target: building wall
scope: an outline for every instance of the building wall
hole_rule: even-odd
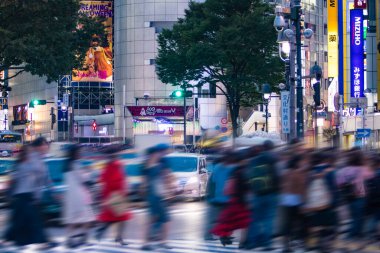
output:
[[[188,8],[188,0],[147,0],[143,1],[125,0],[115,0],[114,25],[114,50],[115,55],[114,62],[115,108],[115,136],[124,137],[124,124],[125,126],[125,136],[130,139],[133,135],[133,123],[132,118],[127,111],[128,117],[123,118],[123,102],[126,105],[135,105],[135,97],[143,97],[146,93],[151,97],[168,97],[174,88],[172,86],[163,84],[157,77],[155,70],[154,60],[157,54],[157,34],[164,28],[170,28],[179,18],[184,16],[185,9]],[[225,100],[222,98],[218,98],[213,101],[201,102],[201,112],[205,119],[202,127],[213,127],[220,118],[226,116]],[[211,114],[215,117],[210,119]]]
[[[38,76],[34,76],[28,73],[23,73],[9,81],[9,85],[13,88],[9,95],[8,123],[10,127],[10,130],[25,130],[26,125],[11,126],[14,119],[13,108],[18,105],[27,104],[34,99],[41,99],[54,102],[57,95],[57,82],[47,83],[45,78],[42,78]],[[26,140],[34,139],[37,136],[44,136],[49,139],[54,139],[55,135],[51,135],[51,126],[50,107],[56,107],[55,104],[47,104],[28,109],[28,119],[32,120],[31,127],[31,135],[26,135]],[[13,75],[12,71],[10,71],[10,75]]]

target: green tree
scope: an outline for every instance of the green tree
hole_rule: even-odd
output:
[[[196,83],[201,86],[207,83],[214,85],[225,95],[231,117],[234,137],[238,137],[238,120],[240,108],[244,106],[250,106],[262,102],[261,87],[263,83],[268,83],[273,87],[283,79],[283,66],[277,54],[276,32],[273,28],[273,8],[261,0],[207,0],[203,3],[191,2],[184,18],[179,20],[171,29],[164,30],[158,37],[159,51],[156,59],[158,76],[162,82],[173,85],[185,87],[192,83]]]
[[[0,4],[0,71],[6,70],[13,66],[18,66],[16,74],[7,78],[9,79],[25,71],[35,75],[46,76],[49,82],[57,79],[59,75],[71,73],[71,69],[80,67],[90,43],[92,35],[96,34],[102,37],[105,36],[105,28],[102,22],[104,20],[97,18],[91,18],[78,14],[80,5],[79,0],[2,0]]]

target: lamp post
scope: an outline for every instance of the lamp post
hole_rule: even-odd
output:
[[[265,113],[266,125],[265,123],[266,129],[267,134],[268,132],[268,105],[270,100],[271,92],[271,88],[269,84],[263,84],[262,91],[263,95],[264,103],[266,107],[265,109]]]
[[[294,106],[294,96],[291,95],[294,94],[292,82],[295,80],[297,84],[296,87],[296,96],[297,106],[296,110],[297,118],[297,137],[302,140],[304,136],[303,102],[302,69],[302,62],[301,53],[302,47],[301,34],[301,7],[301,0],[291,0],[291,13],[290,18],[293,22],[292,21],[293,26],[290,26],[289,21],[285,23],[282,10],[282,6],[276,6],[276,16],[274,22],[274,26],[278,34],[279,38],[278,42],[283,42],[279,39],[287,39],[290,43],[290,49],[295,43],[296,51],[296,58],[297,70],[296,77],[295,79],[292,73],[288,78],[290,83],[289,87],[290,93],[290,104]],[[313,31],[308,28],[303,31],[303,35],[306,39],[310,39],[313,35]],[[294,57],[291,53],[290,59],[290,66],[295,66],[294,61]],[[292,72],[293,68],[289,71]],[[295,42],[293,41],[295,36]],[[291,52],[294,50],[290,50]]]

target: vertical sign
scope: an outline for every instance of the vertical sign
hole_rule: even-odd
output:
[[[328,33],[328,74],[329,78],[337,78],[338,76],[338,66],[339,68],[338,61],[338,5],[337,0],[328,0],[328,5],[327,9],[328,13],[328,21],[327,25]]]
[[[350,11],[350,47],[351,69],[351,75],[350,73],[351,81],[351,97],[357,98],[364,97],[364,54],[363,31],[363,9],[354,9]]]
[[[282,120],[281,118],[282,126],[282,132],[286,134],[290,133],[290,96],[289,91],[282,91],[281,94],[281,104]]]

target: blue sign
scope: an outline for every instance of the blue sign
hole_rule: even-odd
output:
[[[371,133],[371,129],[363,128],[361,129],[357,129],[356,136],[358,138],[366,138],[370,137]]]
[[[354,9],[350,11],[350,32],[351,36],[350,41],[350,53],[351,65],[350,63],[351,71],[350,75],[351,79],[351,97],[359,98],[360,97],[364,97],[364,50],[363,27],[363,9]]]

